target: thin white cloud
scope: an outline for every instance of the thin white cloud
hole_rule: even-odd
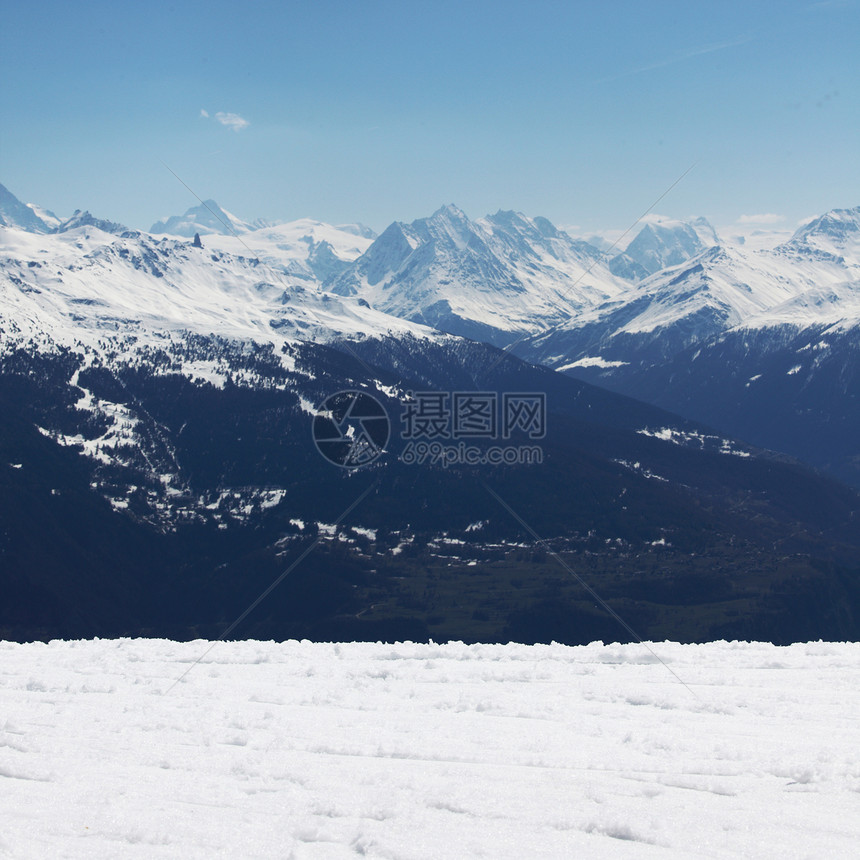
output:
[[[733,39],[701,46],[677,53],[672,56],[638,67],[596,80],[595,84],[612,82],[627,77],[645,73],[704,55],[728,49],[745,44],[752,40],[752,35],[744,35]]]
[[[762,213],[758,214],[742,214],[739,218],[737,223],[747,225],[762,225],[779,223],[785,220],[784,216],[773,213]]]
[[[237,114],[228,112],[219,112],[215,113],[215,119],[221,124],[238,132],[250,125],[249,121]]]
[[[200,117],[203,118],[208,118],[209,114],[205,109],[201,109],[200,113]]]

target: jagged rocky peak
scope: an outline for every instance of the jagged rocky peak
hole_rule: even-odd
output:
[[[429,239],[451,241],[458,247],[469,243],[480,234],[477,227],[460,208],[453,204],[445,204],[428,218],[416,220],[410,225],[413,230],[426,241]]]
[[[706,249],[719,244],[719,238],[715,230],[703,216],[689,221],[675,221],[666,219],[645,224],[623,252],[615,256],[610,263],[611,272],[629,280],[639,280],[663,269],[680,264],[696,256]]]
[[[833,209],[799,228],[788,242],[780,248],[795,251],[813,250],[842,257],[848,262],[860,265],[860,207],[846,209]]]
[[[80,227],[93,227],[108,233],[119,235],[129,232],[129,228],[119,223],[97,218],[88,211],[75,210],[72,216],[59,224],[56,229],[56,233],[64,233]]]
[[[433,214],[429,220],[444,221],[458,223],[470,223],[467,215],[456,204],[450,203],[442,206],[437,210]]]
[[[835,209],[831,210],[801,227],[795,234],[794,238],[798,238],[824,234],[834,238],[843,238],[857,235],[860,231],[860,206],[848,209]]]
[[[28,232],[45,234],[64,233],[79,227],[93,227],[108,233],[119,235],[128,232],[129,228],[119,223],[95,217],[89,211],[76,209],[70,218],[62,219],[58,217],[52,212],[34,204],[25,204],[6,188],[0,184],[0,225],[24,230]]]

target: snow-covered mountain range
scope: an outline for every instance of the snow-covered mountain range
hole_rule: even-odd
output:
[[[749,250],[738,246],[716,245],[687,260],[636,283],[619,297],[596,306],[516,347],[519,355],[708,423],[731,435],[797,456],[860,487],[860,258],[860,208],[831,211],[799,229],[790,240],[770,250]]]
[[[562,363],[583,358],[560,346],[571,333],[587,330],[594,335],[601,331],[594,348],[608,353],[592,356],[610,361],[620,359],[615,347],[630,336],[638,336],[640,346],[658,341],[664,351],[691,344],[721,332],[741,326],[752,330],[777,325],[805,326],[826,323],[848,328],[860,321],[860,294],[855,287],[860,280],[860,208],[852,210],[836,210],[800,229],[790,241],[770,250],[749,251],[737,246],[714,245],[684,261],[664,269],[634,285],[612,300],[596,305],[535,339],[535,352],[553,349],[548,344],[559,344],[559,355],[542,354],[544,361]]]
[[[135,231],[80,211],[49,226],[4,189],[4,207],[0,212],[9,226],[0,229],[0,266],[6,286],[0,307],[0,351],[28,341],[70,346],[78,342],[91,346],[123,336],[142,346],[189,334],[280,344],[292,340],[323,341],[345,336],[413,335],[432,338],[434,332],[375,310],[359,298],[337,296],[318,288],[323,275],[345,268],[371,243],[357,227],[337,228],[307,220],[245,232],[247,237],[209,233],[201,247],[181,238]],[[200,206],[181,217],[189,224]]]
[[[0,634],[31,637],[142,631],[174,636],[220,635],[232,607],[263,591],[285,562],[320,544],[318,555],[253,624],[264,638],[469,638],[579,642],[619,636],[617,626],[566,573],[555,583],[546,571],[546,549],[498,499],[508,499],[581,571],[615,571],[604,592],[648,636],[686,639],[747,636],[781,639],[854,636],[860,614],[842,572],[855,550],[856,493],[715,429],[571,377],[575,373],[640,366],[649,373],[663,372],[689,350],[723,343],[745,321],[770,312],[804,320],[808,305],[818,310],[818,330],[793,372],[734,371],[728,353],[707,364],[719,386],[740,378],[803,380],[804,397],[817,390],[818,442],[842,438],[836,455],[856,447],[851,368],[827,309],[845,306],[857,263],[852,215],[833,213],[767,257],[713,245],[705,225],[654,225],[627,257],[644,267],[680,254],[681,263],[638,280],[612,273],[612,257],[538,219],[504,211],[473,222],[452,205],[410,225],[395,224],[375,238],[357,224],[335,227],[312,221],[201,233],[200,238],[135,231],[83,211],[64,220],[5,194],[0,243],[0,583],[15,599],[0,604]],[[312,417],[326,397],[343,390],[371,392],[396,428],[411,392],[537,392],[546,398],[548,417],[539,465],[516,464],[483,472],[478,465],[406,462],[404,438],[394,430],[380,459],[360,474],[346,473],[320,457],[311,437]],[[537,366],[469,336],[509,345],[551,366]],[[768,347],[745,334],[746,355],[754,364]],[[782,598],[760,602],[778,582]],[[650,397],[647,373],[635,395]],[[623,336],[628,352],[608,352]],[[810,610],[808,595],[827,595]]]
[[[359,298],[337,296],[303,284],[310,276],[295,278],[285,274],[298,264],[309,273],[313,253],[300,260],[301,241],[284,264],[275,267],[259,260],[206,247],[196,248],[188,241],[128,231],[118,235],[84,224],[55,234],[39,234],[5,228],[0,235],[0,259],[5,281],[16,288],[4,290],[1,329],[5,345],[25,338],[37,341],[46,337],[66,346],[78,341],[91,343],[121,334],[144,340],[185,332],[279,344],[286,339],[326,340],[336,336],[397,334],[433,335],[428,329],[374,310]]]
[[[853,433],[858,433],[857,345],[860,320],[860,208],[831,211],[801,227],[789,241],[768,250],[724,242],[704,217],[687,222],[649,219],[622,252],[604,251],[557,228],[544,218],[503,211],[473,221],[452,204],[410,224],[395,222],[378,236],[360,224],[332,226],[308,219],[275,225],[241,220],[211,200],[155,224],[150,235],[79,211],[65,220],[42,208],[24,204],[0,186],[3,273],[21,289],[6,294],[5,337],[48,335],[62,342],[111,331],[190,332],[280,344],[285,339],[324,340],[342,336],[405,334],[428,339],[434,330],[513,348],[519,356],[702,420],[723,431],[798,456],[860,486]],[[204,238],[202,249],[186,241],[197,234]]]
[[[472,222],[458,207],[448,204],[429,217],[407,224],[396,222],[383,232],[351,266],[330,284],[332,290],[342,295],[358,295],[380,310],[456,334],[503,345],[522,335],[562,321],[623,292],[625,282],[611,273],[603,254],[589,243],[573,239],[543,218],[531,218],[515,212],[501,212]]]

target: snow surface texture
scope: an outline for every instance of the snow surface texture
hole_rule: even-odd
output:
[[[559,646],[431,644],[177,643],[159,639],[0,645],[0,857],[382,857],[387,858],[660,857],[849,858],[860,844],[860,644],[811,643],[784,647],[741,643]]]

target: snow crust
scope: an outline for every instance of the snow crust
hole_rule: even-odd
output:
[[[0,857],[245,857],[524,858],[855,857],[860,834],[857,806],[860,789],[860,644],[818,642],[781,647],[757,643],[548,646],[444,644],[178,643],[162,640],[92,641],[0,645]]]

